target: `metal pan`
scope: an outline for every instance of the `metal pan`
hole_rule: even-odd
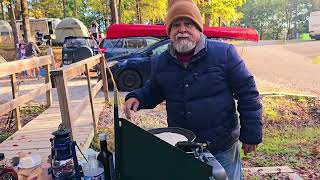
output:
[[[195,140],[196,136],[192,131],[182,128],[176,127],[170,127],[166,128],[160,128],[152,129],[148,130],[149,133],[154,134],[158,134],[168,132],[180,134],[184,136],[188,139],[189,142],[193,142]]]

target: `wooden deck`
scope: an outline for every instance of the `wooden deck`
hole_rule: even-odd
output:
[[[58,125],[62,122],[61,117],[60,110],[58,102],[54,102],[51,107],[27,124],[18,131],[11,136],[6,140],[0,144],[0,151],[5,154],[7,158],[11,158],[15,156],[22,152],[38,154],[44,158],[48,157],[51,153],[51,147],[49,139],[52,137],[51,133],[57,129]],[[94,135],[94,131],[93,120],[90,105],[89,103],[88,105],[81,114],[79,118],[75,120],[73,127],[74,139],[77,143],[82,151],[86,151],[90,144]],[[96,119],[99,119],[100,114],[103,109],[104,102],[105,102],[104,98],[96,98],[94,102],[94,106]],[[80,100],[70,100],[71,109],[77,106]],[[81,157],[80,153],[76,154]]]

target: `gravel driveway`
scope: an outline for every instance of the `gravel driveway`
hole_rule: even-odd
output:
[[[320,56],[320,41],[309,41],[301,43],[295,43],[284,45],[259,45],[259,43],[254,46],[244,46],[238,45],[238,51],[244,59],[251,72],[254,74],[259,89],[265,91],[270,89],[273,90],[285,92],[299,92],[316,95],[320,95],[320,64],[314,64],[313,61],[317,56]]]

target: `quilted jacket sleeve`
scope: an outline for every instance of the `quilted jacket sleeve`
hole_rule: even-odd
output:
[[[228,83],[231,88],[233,92],[234,97],[237,101],[237,109],[240,114],[240,141],[247,144],[258,144],[262,142],[262,106],[260,102],[259,92],[258,91],[253,77],[247,68],[244,62],[238,54],[234,46],[230,45],[227,52],[227,57],[226,68]]]
[[[157,68],[157,64],[158,58],[154,59],[153,58],[151,65],[151,73],[150,78],[142,88],[138,89],[135,90],[131,92],[126,96],[125,100],[130,99],[128,98],[134,97],[138,99],[139,101],[139,108],[137,109],[151,109],[155,107],[159,104],[164,100],[163,93],[162,95],[161,89],[158,85],[156,78],[156,74],[157,74],[156,70]]]

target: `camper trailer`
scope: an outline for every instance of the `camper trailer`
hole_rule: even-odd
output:
[[[57,18],[46,18],[34,19],[30,18],[30,21],[31,35],[36,38],[37,41],[52,39],[56,38],[55,37],[55,29],[57,25],[61,20]],[[16,21],[17,25],[17,29],[19,37],[19,39],[23,39],[23,33],[24,35],[23,29],[23,25],[22,20],[18,20]]]
[[[89,32],[86,26],[79,20],[75,18],[67,17],[69,18],[64,18],[56,27],[56,33],[55,31],[56,37],[56,38],[52,40],[53,45],[63,45],[65,38],[66,37],[70,36],[77,37],[90,37]]]
[[[12,29],[10,25],[7,21],[1,20],[0,21],[0,46],[9,46],[13,45],[13,38]]]
[[[309,32],[312,39],[320,40],[320,11],[315,11],[310,13],[309,24]]]

